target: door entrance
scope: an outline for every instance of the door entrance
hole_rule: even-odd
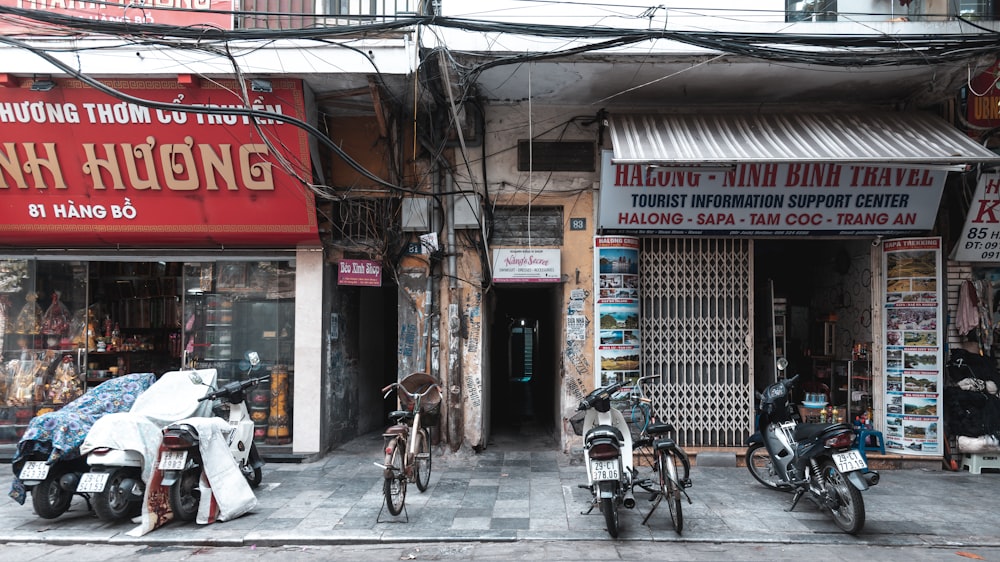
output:
[[[811,391],[840,406],[847,403],[849,390],[845,370],[854,346],[872,341],[872,245],[869,239],[781,239],[755,241],[754,253],[755,335],[755,371],[760,375],[755,380],[756,389],[761,390],[775,379],[774,363],[778,355],[789,361],[787,376],[798,374],[801,378],[795,399],[801,401],[803,391]]]
[[[529,445],[552,447],[557,446],[554,434],[557,409],[555,403],[559,378],[556,374],[558,346],[558,306],[561,286],[538,287],[497,288],[495,294],[490,361],[490,425],[489,446],[502,446],[509,443],[523,447]]]

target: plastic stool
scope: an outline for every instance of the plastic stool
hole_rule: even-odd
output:
[[[963,454],[962,469],[968,468],[971,474],[981,474],[982,468],[995,469],[1000,469],[1000,454],[994,453],[981,453],[971,454],[967,453]]]
[[[879,431],[872,429],[863,428],[861,429],[855,429],[857,436],[857,440],[858,450],[867,463],[866,452],[878,452],[885,455],[884,439],[883,434]],[[869,436],[875,444],[871,445],[868,444]]]

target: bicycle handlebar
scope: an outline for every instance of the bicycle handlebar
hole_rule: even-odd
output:
[[[384,395],[383,398],[388,398],[392,390],[396,389],[400,389],[413,400],[424,397],[432,390],[436,388],[441,393],[441,386],[437,383],[432,383],[422,392],[412,393],[398,382],[388,385],[382,389]]]

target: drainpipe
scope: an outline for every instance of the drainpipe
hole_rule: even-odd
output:
[[[426,290],[424,302],[423,334],[425,345],[425,372],[440,380],[440,374],[436,367],[437,363],[431,359],[437,355],[436,350],[439,344],[438,338],[439,330],[432,328],[435,309],[436,294],[434,288],[434,279],[433,262],[429,264],[426,280]],[[437,195],[441,190],[441,168],[435,161],[432,172],[432,189],[434,194],[433,201],[437,203],[440,199]],[[435,204],[430,211],[430,232],[438,232],[440,227],[437,209]]]
[[[447,423],[448,439],[452,452],[458,451],[462,444],[464,435],[462,379],[461,328],[461,291],[457,290],[457,255],[454,214],[453,178],[449,172],[445,175],[445,191],[448,195],[447,228],[447,246],[449,287],[448,326],[448,348],[449,353],[447,389],[449,394]]]

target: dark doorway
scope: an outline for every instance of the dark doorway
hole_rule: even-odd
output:
[[[490,436],[488,446],[504,446],[508,443],[521,447],[530,446],[553,447],[556,443],[554,436],[557,388],[558,319],[560,286],[497,288],[491,329],[490,386]]]
[[[790,362],[785,376],[801,375],[799,390],[812,384],[824,388],[823,392],[836,394],[847,382],[830,380],[832,367],[850,358],[854,344],[872,341],[871,310],[871,261],[872,241],[868,239],[771,239],[754,241],[755,347],[755,385],[758,391],[775,380],[775,356],[783,356]],[[778,302],[776,308],[771,301],[772,295]],[[775,323],[784,324],[775,332]]]

